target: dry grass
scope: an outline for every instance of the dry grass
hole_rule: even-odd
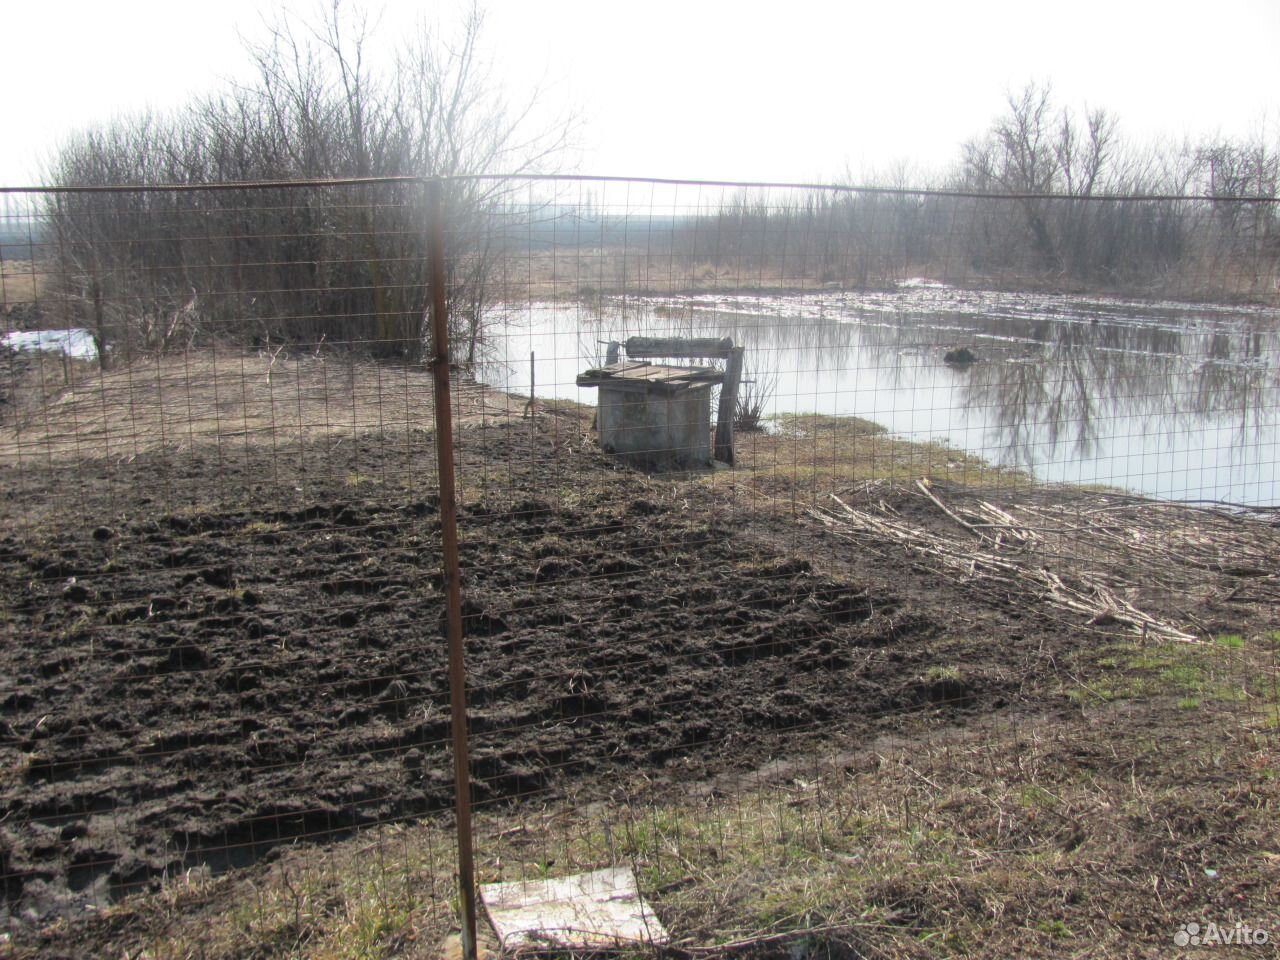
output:
[[[744,291],[773,292],[818,291],[833,286],[829,279],[817,273],[783,269],[776,263],[764,268],[755,262],[733,257],[716,262],[640,252],[619,247],[593,248],[585,247],[544,253],[522,252],[519,258],[505,264],[503,299],[580,299],[589,303],[593,297],[629,294],[653,296],[714,291]],[[893,279],[887,276],[868,284],[873,287],[892,285]],[[851,282],[842,285],[851,288],[858,286]]]
[[[575,246],[570,243],[548,252],[525,250],[502,266],[502,300],[579,299],[589,303],[592,298],[625,294],[655,296],[709,292],[743,292],[772,293],[845,289],[890,289],[908,277],[929,277],[959,288],[1089,295],[1129,296],[1207,301],[1275,303],[1280,295],[1280,280],[1274,267],[1260,270],[1214,257],[1184,264],[1175,276],[1116,278],[1105,284],[1096,279],[1078,280],[1008,267],[984,272],[949,259],[895,263],[847,264],[842,268],[773,259],[763,265],[753,256],[726,256],[716,260],[637,249],[634,239],[631,246]]]
[[[26,461],[71,462],[89,458],[128,458],[155,451],[175,453],[214,443],[285,445],[327,436],[434,429],[433,380],[424,365],[388,365],[339,354],[300,354],[206,350],[149,358],[102,373],[89,364],[77,364],[74,376],[64,380],[58,367],[28,389],[40,395],[0,420],[0,465]],[[524,401],[459,378],[453,387],[453,420],[458,426],[498,418],[520,417]]]
[[[29,260],[5,260],[0,263],[0,309],[21,304],[37,301],[44,289],[45,281],[44,264]]]
[[[925,476],[973,486],[1025,487],[1033,482],[1028,475],[996,466],[956,448],[937,442],[924,443],[892,437],[882,426],[861,418],[802,413],[781,415],[770,420],[771,432],[736,434],[735,481],[760,494],[816,502],[855,483],[870,480],[910,480]]]
[[[327,436],[434,429],[432,376],[424,365],[383,365],[351,355],[200,350],[141,359],[102,374],[93,363],[42,357],[33,366],[14,405],[0,417],[0,464],[37,461],[70,462],[91,458],[125,459],[154,451],[181,453],[205,444],[248,443],[282,446]],[[858,418],[796,413],[775,419],[773,433],[738,433],[735,479],[767,496],[784,493],[817,499],[853,480],[928,477],[981,485],[1027,483],[1027,478],[940,443],[919,443],[893,438],[877,425]],[[523,416],[527,401],[461,378],[453,384],[454,421],[458,426]],[[583,415],[578,405],[539,400],[539,413]]]

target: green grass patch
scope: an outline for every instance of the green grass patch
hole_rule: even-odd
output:
[[[735,469],[741,479],[755,479],[785,486],[793,495],[814,486],[836,486],[863,480],[913,480],[922,477],[965,484],[983,485],[1031,483],[1030,475],[998,466],[942,442],[909,440],[889,435],[883,426],[862,418],[809,413],[781,414],[769,419],[767,432],[737,438]]]
[[[1242,703],[1253,699],[1263,703],[1275,703],[1276,697],[1275,684],[1268,681],[1272,671],[1266,664],[1252,662],[1245,639],[1236,633],[1217,636],[1212,643],[1118,643],[1107,648],[1091,662],[1096,670],[1088,671],[1089,676],[1064,689],[1067,696],[1075,702],[1083,704],[1130,700],[1135,701],[1172,697],[1183,710],[1195,710],[1208,703]]]
[[[1019,788],[1018,795],[1024,807],[1031,809],[1055,809],[1059,804],[1057,798],[1041,786],[1034,784],[1029,784]]]
[[[1055,939],[1068,938],[1075,936],[1067,925],[1061,920],[1048,920],[1046,921],[1040,921],[1034,926],[1037,930]]]

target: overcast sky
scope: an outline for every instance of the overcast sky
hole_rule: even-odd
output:
[[[1280,0],[1001,2],[838,2],[721,0],[488,0],[486,44],[495,72],[516,98],[538,83],[550,113],[573,107],[582,119],[574,168],[583,173],[726,179],[828,180],[850,172],[855,178],[902,163],[924,170],[940,170],[955,160],[961,141],[983,130],[1000,110],[1006,92],[1030,81],[1051,82],[1062,104],[1104,106],[1119,115],[1122,134],[1140,141],[1156,137],[1246,136],[1265,129],[1271,142],[1280,145]],[[261,37],[263,0],[117,0],[113,2],[8,2],[3,13],[4,136],[0,141],[0,185],[37,182],[40,159],[71,129],[145,107],[168,108],[248,73],[242,38]],[[448,22],[459,3],[390,1],[382,23],[390,35],[423,11]]]

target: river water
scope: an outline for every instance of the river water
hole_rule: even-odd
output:
[[[636,335],[729,336],[746,348],[746,374],[758,384],[773,384],[767,413],[811,412],[865,417],[910,440],[940,440],[999,464],[1025,469],[1044,481],[1105,484],[1160,498],[1265,505],[1280,504],[1277,467],[1280,453],[1280,309],[961,290],[923,281],[907,281],[894,291],[770,296],[703,295],[655,298],[635,297],[509,305],[498,310],[489,333],[480,378],[517,394],[529,393],[531,352],[536,395],[595,403],[595,389],[576,387],[576,374],[603,361],[606,342]],[[962,368],[943,362],[946,351],[962,347],[970,349],[978,361]]]

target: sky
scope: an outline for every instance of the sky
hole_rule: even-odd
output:
[[[983,132],[1000,111],[1007,93],[1032,81],[1051,84],[1058,102],[1075,108],[1104,107],[1119,116],[1121,134],[1135,142],[1263,135],[1280,148],[1280,0],[1003,2],[722,0],[488,0],[484,47],[494,75],[516,103],[538,89],[539,123],[573,113],[579,120],[568,170],[590,174],[738,180],[816,181],[895,175],[918,184],[956,162],[962,141]],[[146,108],[168,109],[250,75],[244,44],[263,37],[265,0],[219,0],[203,3],[150,0],[46,0],[7,4],[0,16],[4,34],[4,134],[0,141],[0,186],[39,183],[41,163],[69,131]],[[380,27],[390,39],[423,14],[447,24],[455,21],[462,0],[389,0]],[[290,5],[295,17],[314,9],[304,0]]]

